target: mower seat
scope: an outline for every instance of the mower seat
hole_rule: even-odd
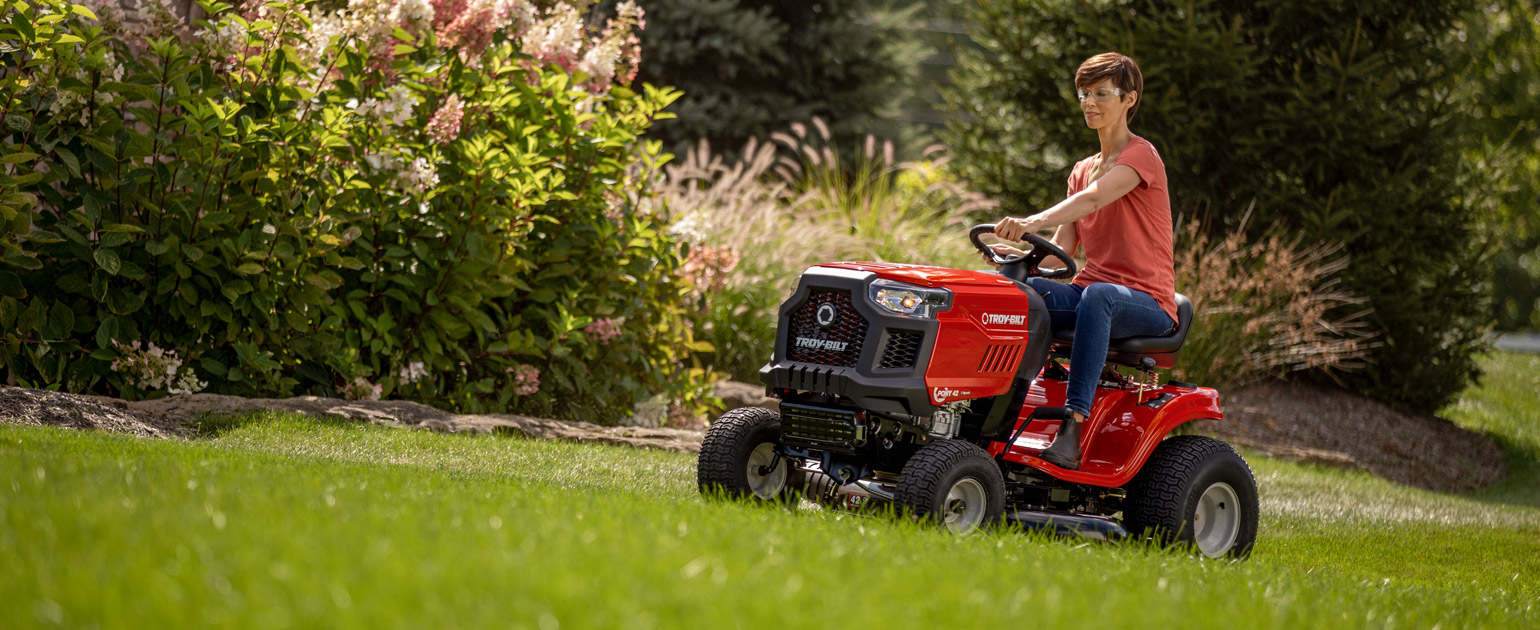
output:
[[[1189,299],[1179,293],[1174,295],[1178,313],[1177,329],[1167,336],[1135,337],[1110,340],[1107,358],[1108,362],[1129,366],[1138,367],[1142,359],[1147,357],[1153,359],[1157,368],[1170,368],[1174,366],[1192,322],[1192,305]],[[1069,356],[1075,329],[1067,328],[1053,331],[1054,342],[1052,350],[1056,355]]]

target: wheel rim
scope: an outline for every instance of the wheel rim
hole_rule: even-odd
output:
[[[788,461],[777,462],[775,468],[762,475],[761,470],[777,461],[773,443],[765,442],[755,447],[748,457],[746,468],[748,485],[753,494],[761,499],[770,500],[778,496],[785,485],[790,465]]]
[[[977,528],[982,521],[986,505],[986,493],[982,484],[977,480],[970,477],[960,480],[951,487],[942,506],[945,527],[954,533],[961,534],[970,532]]]
[[[1195,512],[1193,522],[1195,543],[1201,553],[1208,557],[1215,558],[1221,557],[1231,550],[1238,537],[1242,515],[1237,493],[1230,485],[1220,482],[1208,487],[1200,498]]]

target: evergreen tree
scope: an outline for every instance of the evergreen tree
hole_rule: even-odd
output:
[[[891,113],[919,54],[901,21],[914,12],[906,0],[658,0],[646,3],[647,27],[642,33],[643,62],[639,80],[679,88],[685,95],[670,109],[678,118],[657,123],[651,133],[678,155],[704,137],[717,152],[736,152],[750,136],[768,139],[770,133],[784,131],[792,122],[807,122],[817,116],[829,125],[835,143],[852,151],[869,132],[885,139],[899,140],[908,131],[883,117]]]

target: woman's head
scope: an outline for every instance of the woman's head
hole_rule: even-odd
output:
[[[1094,127],[1101,126],[1093,123],[1093,112],[1099,118],[1107,114],[1126,112],[1125,122],[1131,121],[1137,109],[1143,88],[1143,78],[1136,62],[1129,57],[1113,51],[1092,56],[1080,65],[1075,76],[1075,84],[1082,108],[1087,114],[1087,124]]]

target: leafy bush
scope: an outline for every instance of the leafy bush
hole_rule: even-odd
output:
[[[965,237],[971,213],[994,205],[945,173],[945,157],[925,162],[894,163],[892,146],[868,136],[855,160],[841,157],[828,127],[815,118],[812,127],[793,123],[790,133],[776,132],[772,143],[748,142],[739,159],[731,162],[713,153],[705,140],[668,168],[668,183],[659,190],[677,218],[674,230],[693,247],[685,266],[690,273],[697,334],[716,349],[709,366],[743,381],[757,382],[757,371],[771,356],[778,308],[803,270],[815,264],[841,260],[875,260],[975,268],[984,266]]]
[[[469,410],[503,409],[611,421],[656,392],[697,402],[701,393],[685,366],[691,339],[676,278],[681,256],[652,187],[666,155],[640,137],[677,93],[625,87],[636,61],[626,46],[642,15],[629,3],[602,33],[586,34],[579,10],[562,4],[543,12],[518,0],[354,0],[337,12],[302,4],[203,5],[212,18],[187,27],[154,1],[137,25],[54,0],[6,1],[0,30],[6,69],[0,90],[6,171],[0,178],[9,271],[0,271],[0,354],[14,382],[85,392],[162,395],[122,368],[146,363],[129,357],[140,340],[171,352],[212,392],[273,396],[302,392],[370,397],[393,394]]]
[[[970,24],[983,53],[960,50],[950,103],[956,118],[947,135],[962,176],[978,183],[1011,213],[1035,212],[1061,198],[1069,165],[1095,147],[1072,98],[1073,74],[1080,61],[1095,53],[1118,49],[1137,58],[1147,80],[1134,128],[1161,149],[1169,179],[1174,212],[1199,219],[1214,239],[1241,225],[1242,210],[1255,204],[1247,234],[1257,240],[1273,229],[1291,230],[1310,242],[1342,242],[1350,262],[1340,273],[1342,290],[1363,298],[1372,311],[1364,320],[1384,341],[1368,356],[1369,368],[1344,377],[1351,387],[1400,406],[1432,410],[1447,402],[1472,379],[1488,325],[1485,280],[1491,276],[1480,233],[1493,204],[1485,186],[1489,172],[1462,162],[1466,147],[1479,144],[1464,123],[1475,97],[1460,84],[1471,63],[1459,26],[1472,15],[1473,3],[1385,0],[1350,3],[1286,0],[1264,3],[1218,0],[1177,3],[1092,1],[1014,0],[980,5]]]

